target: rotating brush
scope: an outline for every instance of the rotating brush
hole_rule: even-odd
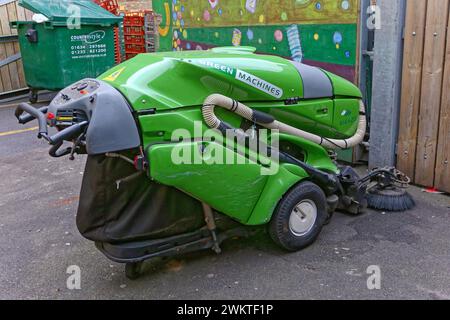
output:
[[[415,202],[411,195],[404,189],[395,187],[383,188],[376,187],[368,191],[366,195],[369,207],[376,210],[382,210],[392,212],[401,212],[409,210],[415,207]]]

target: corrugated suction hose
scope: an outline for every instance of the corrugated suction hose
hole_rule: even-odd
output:
[[[214,94],[207,97],[203,105],[202,112],[204,120],[210,128],[217,129],[224,131],[228,129],[233,129],[219,119],[215,114],[215,107],[220,107],[235,113],[244,118],[268,129],[278,130],[282,133],[300,137],[320,145],[328,149],[345,149],[354,147],[360,144],[364,139],[366,131],[366,117],[364,103],[360,101],[360,115],[358,128],[354,136],[348,139],[341,140],[324,138],[319,136],[288,125],[278,121],[269,114],[254,110],[239,102],[228,97],[218,94]]]

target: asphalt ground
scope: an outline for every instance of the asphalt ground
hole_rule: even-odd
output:
[[[74,162],[67,159],[53,159],[48,156],[48,145],[36,137],[35,123],[20,127],[14,119],[12,107],[0,107],[0,299],[247,299],[450,299],[450,197],[443,195],[426,194],[418,188],[410,189],[417,202],[416,209],[403,213],[385,213],[372,211],[357,217],[337,213],[314,245],[298,253],[287,253],[279,249],[263,231],[248,239],[236,239],[225,242],[221,256],[208,251],[165,260],[158,259],[147,262],[144,276],[136,281],[129,281],[124,274],[124,266],[111,262],[94,248],[94,244],[82,237],[76,229],[75,218],[85,159],[79,156]],[[67,268],[73,265],[79,266],[81,271],[81,290],[67,289]],[[370,266],[377,266],[381,273],[381,289],[369,290],[367,284],[370,274],[366,273]]]

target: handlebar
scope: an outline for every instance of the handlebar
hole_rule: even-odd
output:
[[[45,114],[48,110],[48,106],[40,109],[37,109],[26,103],[20,103],[15,111],[15,115],[18,120],[20,124],[25,124],[35,119],[38,119],[39,125],[39,130],[38,137],[39,139],[43,137],[47,139],[48,135],[47,120]],[[23,112],[27,112],[29,114],[22,116]]]
[[[61,157],[69,154],[72,152],[72,148],[67,148],[63,150],[59,150],[62,146],[64,141],[70,141],[82,135],[89,123],[87,120],[73,125],[59,132],[52,136],[48,136],[48,129],[46,115],[48,107],[37,109],[26,103],[20,103],[15,111],[15,115],[20,124],[25,124],[35,119],[37,119],[39,123],[39,132],[38,137],[39,139],[43,138],[49,142],[53,146],[49,152],[52,157]],[[25,112],[28,114],[23,114]]]

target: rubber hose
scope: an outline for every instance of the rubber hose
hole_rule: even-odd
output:
[[[310,133],[275,120],[271,123],[261,123],[255,122],[259,125],[268,129],[279,130],[280,132],[300,137],[322,146],[328,149],[346,149],[354,147],[360,144],[364,139],[366,132],[366,124],[367,126],[364,103],[360,100],[360,116],[357,131],[353,137],[339,140],[326,138]],[[221,127],[222,122],[215,114],[215,107],[220,107],[232,112],[233,112],[246,119],[253,122],[255,118],[254,116],[253,109],[237,101],[225,96],[218,94],[214,94],[207,97],[203,105],[202,112],[205,123],[211,128],[218,129]]]

